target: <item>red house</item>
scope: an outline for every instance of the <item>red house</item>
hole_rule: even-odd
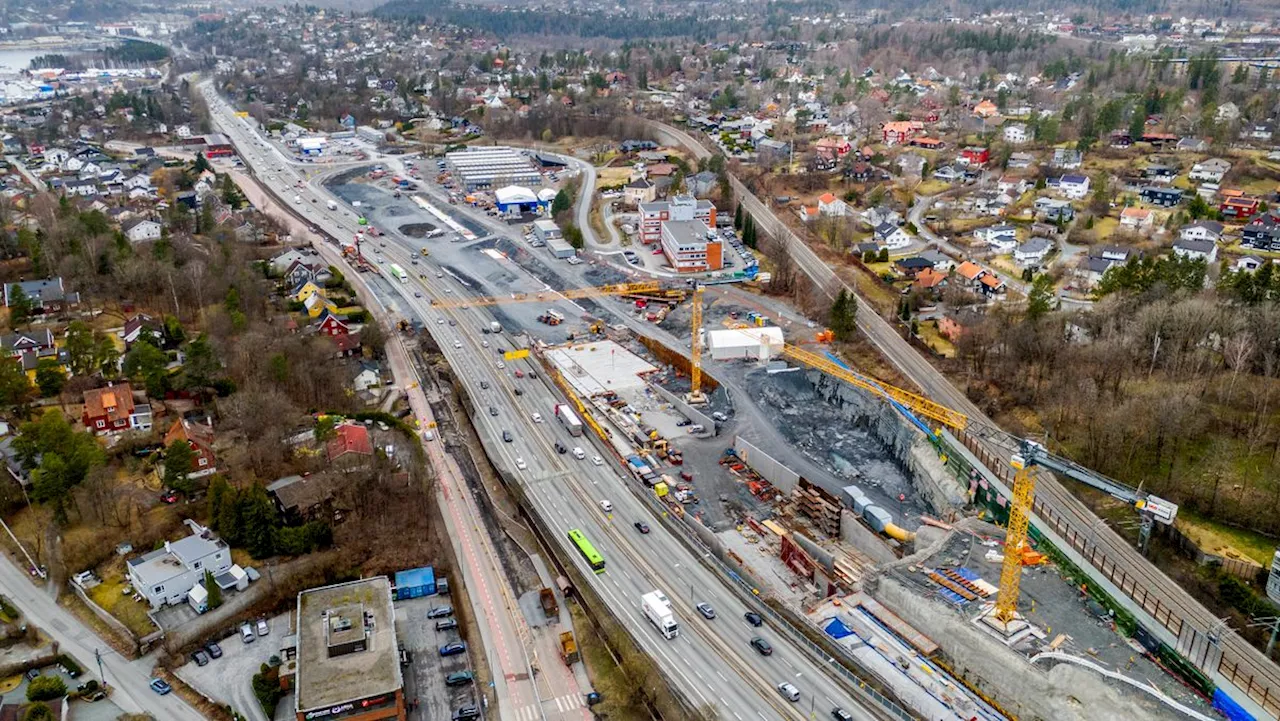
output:
[[[335,428],[335,436],[327,443],[327,454],[331,463],[347,455],[368,456],[373,456],[373,449],[367,428],[362,425],[346,423]]]
[[[882,124],[882,139],[884,143],[891,145],[907,143],[910,139],[923,130],[924,124],[918,121],[892,121]]]
[[[985,166],[990,160],[990,152],[988,148],[972,147],[966,147],[961,152],[959,160],[962,164],[979,167]]]
[[[327,309],[321,313],[317,323],[320,335],[332,336],[347,335],[350,331],[348,325],[340,318]]]
[[[149,430],[151,422],[151,411],[149,407],[139,408],[135,406],[130,383],[118,383],[105,388],[93,389],[85,392],[82,422],[93,434],[110,434],[123,432],[132,429]]]
[[[212,427],[205,424],[192,422],[185,419],[178,419],[171,427],[164,437],[164,443],[167,448],[177,441],[185,441],[193,452],[193,467],[191,472],[187,474],[187,478],[200,478],[216,472],[216,460],[212,446],[214,436]]]
[[[1241,220],[1250,218],[1258,212],[1260,206],[1258,198],[1240,197],[1227,197],[1220,205],[1220,210],[1225,218],[1239,219]]]

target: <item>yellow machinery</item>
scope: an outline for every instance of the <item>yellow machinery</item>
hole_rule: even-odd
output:
[[[549,294],[552,298],[559,296],[572,299],[614,296],[657,291],[661,287],[657,281],[647,281],[646,282],[619,284],[554,292],[530,294],[516,294],[506,297],[489,297],[461,298],[453,300],[432,300],[432,306],[439,308],[459,308],[500,305],[510,303],[545,301]]]
[[[1035,487],[1035,481],[1030,466],[1021,455],[1014,454],[1011,459],[1011,465],[1016,472],[1012,493],[1013,497],[1009,513],[999,589],[993,618],[1006,634],[1014,631],[1013,625],[1018,619],[1017,607],[1023,563],[1023,552],[1027,549],[1028,527]]]
[[[702,303],[704,288],[701,284],[694,289],[692,301],[692,312],[691,325],[692,329],[691,352],[691,388],[686,400],[691,404],[695,405],[705,403],[707,399],[701,391],[701,347],[702,343],[700,335],[703,320]]]

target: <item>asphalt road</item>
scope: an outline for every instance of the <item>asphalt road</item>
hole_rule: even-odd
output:
[[[1236,689],[1252,686],[1248,696],[1257,704],[1268,698],[1268,716],[1276,717],[1280,712],[1280,668],[1229,627],[1225,628],[1215,615],[1141,555],[1132,545],[1104,523],[1051,474],[1040,470],[1036,475],[1036,500],[1065,525],[1064,535],[1092,539],[1098,550],[1096,565],[1102,563],[1113,577],[1119,572],[1130,579],[1119,585],[1132,597],[1140,592],[1144,607],[1165,609],[1160,620],[1176,638],[1185,625],[1200,635],[1201,642],[1208,637],[1218,638],[1216,646],[1222,650],[1222,663],[1208,670],[1225,683],[1233,683],[1226,674],[1238,665]],[[920,388],[924,396],[966,414],[972,422],[987,427],[974,434],[981,445],[997,457],[1009,457],[1014,443],[955,386],[912,347],[862,299],[858,298],[857,326],[887,360]],[[846,284],[737,179],[731,176],[735,196],[765,230],[775,237],[784,238],[798,266],[824,292],[831,296]],[[692,151],[699,158],[711,153],[681,129],[653,122],[655,130]],[[1036,523],[1044,523],[1044,513],[1036,513]],[[1244,694],[1238,689],[1232,696],[1241,701]]]

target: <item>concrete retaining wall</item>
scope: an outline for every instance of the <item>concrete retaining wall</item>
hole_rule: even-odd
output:
[[[797,473],[784,465],[740,436],[734,436],[734,446],[743,462],[753,470],[768,481],[786,496],[790,496],[796,489],[800,478]]]
[[[897,560],[896,556],[884,539],[864,525],[854,513],[847,511],[841,515],[841,541],[848,543],[870,558],[877,564],[889,563]]]
[[[683,400],[680,396],[666,389],[655,383],[650,383],[649,387],[665,400],[670,403],[682,414],[691,420],[693,424],[702,425],[705,430],[703,434],[697,434],[697,437],[706,438],[714,436],[718,431],[716,423],[710,416],[703,413]]]

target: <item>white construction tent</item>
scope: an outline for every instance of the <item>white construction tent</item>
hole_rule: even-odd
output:
[[[705,333],[705,347],[712,360],[729,360],[738,359],[765,362],[780,353],[784,345],[784,335],[782,329],[775,326],[710,330]]]

